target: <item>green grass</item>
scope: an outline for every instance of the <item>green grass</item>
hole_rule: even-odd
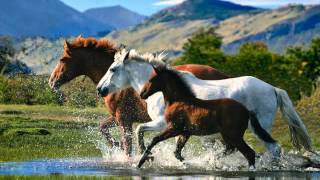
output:
[[[65,107],[53,106],[36,106],[14,105],[0,105],[0,161],[15,161],[48,158],[81,157],[99,156],[100,152],[90,140],[88,133],[87,127],[98,127],[98,119],[106,115],[105,109],[99,108],[77,109]]]

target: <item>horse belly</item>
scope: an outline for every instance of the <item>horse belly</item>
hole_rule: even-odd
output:
[[[189,117],[191,122],[190,131],[193,135],[202,136],[214,134],[219,132],[219,126],[214,116],[212,116],[212,112],[206,109],[195,110],[189,112],[191,112]]]

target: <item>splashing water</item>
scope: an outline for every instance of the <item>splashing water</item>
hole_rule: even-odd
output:
[[[175,158],[173,153],[176,147],[175,142],[172,140],[159,143],[153,148],[152,153],[154,160],[145,163],[143,168],[148,169],[175,169],[182,170],[193,169],[215,171],[248,171],[248,164],[246,158],[238,151],[226,156],[222,155],[225,149],[223,144],[218,139],[214,144],[210,144],[205,147],[199,147],[191,142],[188,143],[184,149],[182,154],[185,158],[185,162],[180,162]],[[275,158],[267,152],[266,152],[256,157],[256,171],[304,171],[302,170],[311,171],[320,171],[320,169],[310,168],[304,168],[302,167],[306,160],[294,152],[282,153],[280,158]],[[128,159],[124,152],[118,148],[110,148],[106,143],[105,139],[100,135],[99,130],[95,127],[89,127],[87,132],[89,138],[101,152],[105,163],[117,164],[121,164],[125,166],[135,167],[139,161],[141,156],[135,150],[132,158]]]

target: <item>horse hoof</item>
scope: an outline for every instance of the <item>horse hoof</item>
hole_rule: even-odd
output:
[[[252,166],[249,166],[249,171],[255,171],[256,169],[254,165],[250,165]]]
[[[154,161],[154,156],[148,156],[146,159],[146,161]]]

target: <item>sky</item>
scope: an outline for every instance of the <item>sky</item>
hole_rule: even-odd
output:
[[[60,0],[68,5],[80,11],[83,11],[90,8],[120,5],[134,11],[144,15],[150,15],[166,7],[178,4],[185,0]],[[269,8],[270,7],[274,8],[285,5],[290,4],[320,4],[320,0],[224,0],[244,5],[249,5],[253,6]]]

